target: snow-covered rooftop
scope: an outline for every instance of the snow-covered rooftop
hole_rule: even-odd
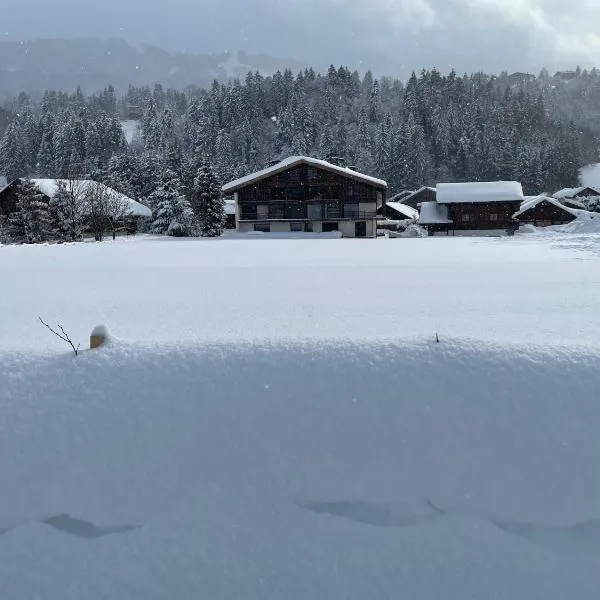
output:
[[[415,193],[414,190],[403,190],[390,198],[387,203],[388,204],[391,202],[398,202],[403,199],[408,197]]]
[[[548,196],[541,195],[534,197],[526,197],[519,210],[513,216],[513,218],[517,218],[524,213],[529,210],[544,202],[551,204],[564,211],[576,217],[581,213],[587,211],[583,211],[565,206],[556,199]]]
[[[600,191],[596,190],[596,189],[589,186],[582,186],[584,187],[570,188],[565,188],[560,190],[553,194],[553,197],[559,199],[572,199],[578,196],[579,194],[588,189],[597,192],[597,195],[600,196]]]
[[[425,191],[430,191],[435,193],[436,192],[436,188],[427,186],[423,186],[417,190],[412,192],[407,196],[405,196],[404,200],[408,200],[419,194],[420,194]]]
[[[152,212],[148,207],[105,185],[91,180],[81,180],[41,179],[31,179],[42,194],[52,198],[58,189],[58,183],[62,181],[68,189],[72,187],[83,193],[92,186],[99,186],[109,194],[119,199],[128,206],[128,212],[131,216],[146,217],[152,217]]]
[[[420,225],[441,224],[448,224],[453,222],[448,217],[448,207],[441,205],[434,201],[422,203],[420,212],[419,221]]]
[[[513,181],[497,181],[495,182],[446,183],[441,183],[437,185],[437,202],[441,204],[460,203],[495,202],[510,201],[524,201],[521,183]]]
[[[419,218],[419,213],[416,209],[399,202],[389,201],[385,204],[393,210],[402,215],[406,218],[416,220]]]
[[[383,180],[372,177],[346,167],[342,167],[328,162],[324,160],[301,156],[293,156],[283,160],[276,164],[228,183],[222,189],[225,194],[230,194],[245,186],[263,179],[301,164],[306,164],[313,167],[320,168],[336,173],[383,188],[387,188],[387,183]]]

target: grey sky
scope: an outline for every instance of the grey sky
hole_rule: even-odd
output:
[[[240,49],[309,61],[320,67],[332,63],[372,69],[379,73],[400,73],[435,66],[446,72],[453,66],[459,71],[539,70],[542,65],[550,69],[571,67],[578,64],[589,68],[600,54],[600,2],[596,0],[431,0],[104,0],[92,3],[85,0],[0,0],[0,21],[7,39],[76,36],[122,37],[131,41],[153,43],[171,50],[210,52]]]

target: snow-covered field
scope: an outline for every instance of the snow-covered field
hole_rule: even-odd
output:
[[[501,239],[308,240],[224,239],[216,241],[140,238],[100,244],[0,247],[0,533],[0,576],[3,597],[19,599],[326,599],[597,599],[600,579],[600,235],[547,233]],[[51,323],[60,321],[76,341],[85,342],[93,326],[105,321],[121,340],[75,357],[36,321],[39,314]]]

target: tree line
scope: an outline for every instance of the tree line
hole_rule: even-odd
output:
[[[184,90],[132,86],[120,98],[112,87],[88,96],[80,92],[47,91],[37,100],[22,94],[6,105],[0,115],[0,170],[10,179],[20,176],[93,178],[136,199],[159,206],[161,198],[172,198],[169,208],[179,221],[166,231],[191,232],[186,215],[199,209],[197,180],[201,166],[208,164],[215,179],[214,187],[230,179],[264,167],[268,161],[289,155],[338,156],[361,170],[387,180],[392,192],[448,181],[521,180],[526,193],[535,194],[577,184],[579,167],[597,159],[598,141],[594,116],[600,96],[600,77],[597,71],[579,72],[573,82],[560,82],[545,73],[514,86],[507,74],[496,77],[480,73],[460,76],[453,72],[443,75],[435,69],[412,75],[408,82],[332,67],[322,75],[309,68],[295,75],[289,70],[266,77],[258,73],[249,73],[243,81],[216,82],[208,89],[189,88]],[[129,145],[125,139],[120,120],[132,115],[140,118],[140,132]]]

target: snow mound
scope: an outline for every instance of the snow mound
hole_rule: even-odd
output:
[[[105,352],[54,356],[0,353],[0,478],[3,483],[0,529],[0,574],[4,597],[77,599],[118,598],[300,599],[321,597],[336,600],[526,598],[536,600],[596,600],[600,582],[600,478],[599,352],[588,349],[497,345],[451,340],[397,343],[216,344],[208,346],[108,346]]]

